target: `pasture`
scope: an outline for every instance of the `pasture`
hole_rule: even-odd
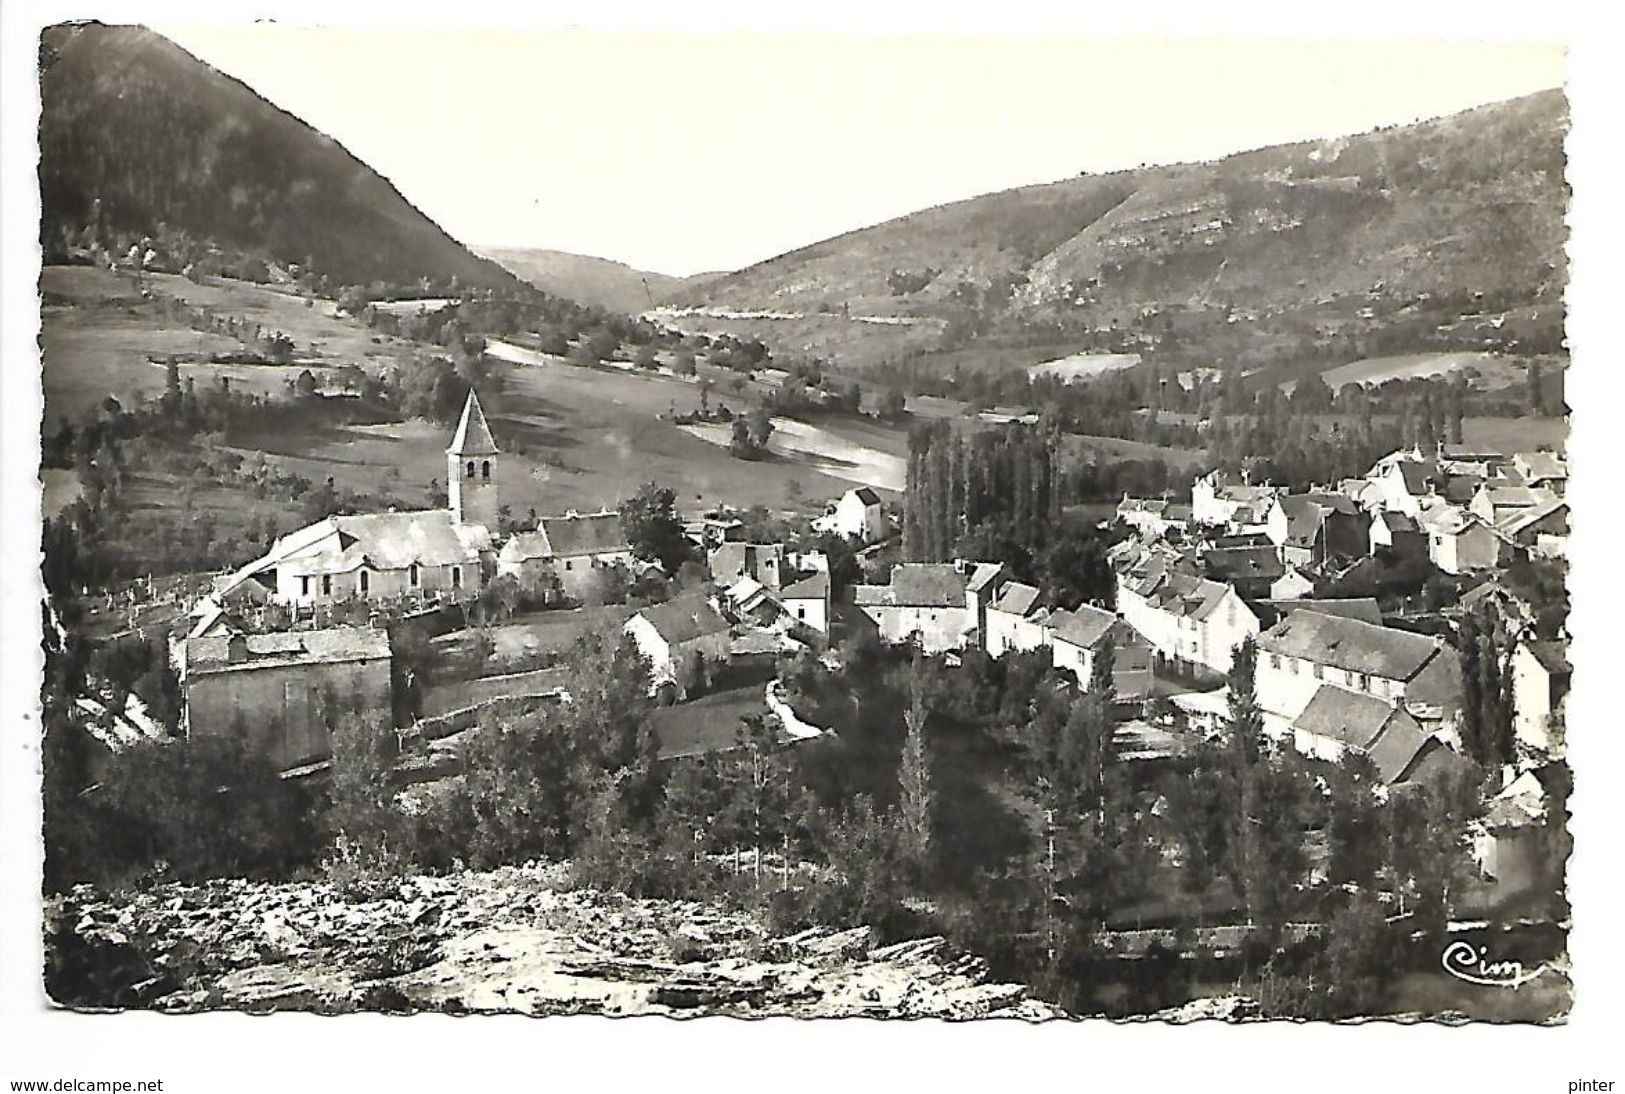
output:
[[[1368,358],[1351,362],[1323,372],[1321,377],[1334,391],[1347,383],[1378,384],[1390,380],[1414,379],[1463,373],[1478,387],[1486,389],[1504,388],[1523,381],[1529,367],[1525,360],[1487,352],[1457,352],[1453,353],[1424,353]]]

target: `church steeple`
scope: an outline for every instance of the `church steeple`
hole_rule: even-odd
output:
[[[471,388],[459,422],[447,452],[448,495],[453,518],[457,523],[479,525],[495,530],[499,505],[498,489],[494,477],[496,458],[499,454],[476,395]]]

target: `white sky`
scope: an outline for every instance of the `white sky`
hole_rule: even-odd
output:
[[[1453,42],[1388,43],[1117,39],[634,33],[594,30],[380,30],[241,24],[158,26],[182,46],[344,144],[456,237],[472,244],[546,247],[608,257],[669,274],[736,268],[815,241],[945,201],[1091,171],[1204,158],[1288,140],[1343,134],[1444,113],[1563,84],[1564,53],[1559,46]]]

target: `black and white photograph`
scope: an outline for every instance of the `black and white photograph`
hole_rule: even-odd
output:
[[[154,1036],[208,1039],[221,1015],[363,1015],[406,1053],[427,1037],[570,1038],[632,1055],[646,1030],[682,1026],[744,1051],[767,1024],[712,1019],[940,1019],[1106,1050],[1118,1029],[1256,1052],[1234,1027],[1355,1025],[1409,1036],[1537,1029],[1549,1047],[1588,1009],[1585,962],[1570,959],[1575,920],[1608,915],[1609,896],[1569,885],[1571,863],[1610,861],[1609,831],[1572,829],[1575,786],[1605,799],[1608,766],[1571,764],[1570,744],[1608,735],[1608,661],[1582,658],[1586,718],[1569,717],[1576,652],[1606,658],[1609,607],[1571,629],[1576,590],[1607,583],[1610,408],[1575,395],[1616,364],[1572,338],[1570,141],[1608,110],[1580,111],[1562,29],[1516,37],[946,31],[127,16],[114,8],[7,25],[8,848],[25,847],[37,871],[8,872],[33,970],[6,969],[40,1020],[98,1029],[165,1015]],[[83,1058],[0,1068],[11,1089],[194,1089]],[[239,1052],[295,1052],[282,1018],[250,1026]],[[1546,1089],[1610,1090],[1609,1074],[1562,1070],[1548,1047]]]

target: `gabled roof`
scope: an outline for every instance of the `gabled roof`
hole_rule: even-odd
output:
[[[1114,614],[1084,603],[1074,611],[1057,611],[1051,614],[1048,624],[1054,639],[1082,648],[1092,648],[1111,632],[1120,621]]]
[[[1419,528],[1415,520],[1406,514],[1395,511],[1384,511],[1375,518],[1383,523],[1390,532],[1418,532]]]
[[[1280,600],[1264,600],[1257,605],[1262,613],[1269,612],[1271,624],[1297,610],[1306,610],[1358,620],[1375,625],[1382,625],[1382,617],[1380,607],[1376,598],[1347,598]]]
[[[1041,594],[1039,588],[1019,582],[1012,581],[1005,584],[990,605],[990,609],[1021,617],[1025,617],[1035,610]]]
[[[1514,459],[1526,482],[1532,485],[1542,482],[1566,480],[1568,474],[1566,462],[1553,452],[1537,452],[1517,453]]]
[[[1293,724],[1293,728],[1336,741],[1368,755],[1385,783],[1395,782],[1408,770],[1429,739],[1415,720],[1406,710],[1376,697],[1329,685],[1322,685]]]
[[[1556,496],[1548,489],[1523,486],[1497,486],[1485,485],[1480,488],[1480,492],[1486,495],[1491,506],[1496,509],[1520,507],[1532,507],[1556,500]]]
[[[755,575],[758,567],[769,561],[779,563],[783,561],[784,547],[780,544],[759,544],[734,541],[720,544],[708,554],[708,565],[714,577],[723,580],[739,574]]]
[[[862,486],[848,492],[850,496],[856,497],[859,502],[866,507],[874,506],[881,504],[881,498],[873,488],[866,486]]]
[[[1511,513],[1496,523],[1497,530],[1508,536],[1514,536],[1555,515],[1567,512],[1568,506],[1564,499],[1555,499],[1545,503]]]
[[[1568,675],[1573,671],[1567,657],[1566,643],[1558,641],[1536,641],[1525,644],[1528,650],[1545,670],[1551,675]]]
[[[905,607],[943,607],[962,606],[965,602],[966,578],[950,563],[903,563],[893,567],[888,585],[858,585],[853,588],[854,602],[859,605],[881,605]]]
[[[830,591],[830,577],[827,571],[818,571],[782,589],[778,595],[781,600],[827,599]]]
[[[462,456],[480,456],[497,455],[498,451],[474,391],[470,389],[459,423],[447,452]]]
[[[645,608],[637,614],[649,623],[669,645],[675,645],[708,635],[723,633],[728,630],[728,623],[704,595],[695,593]]]
[[[187,639],[179,644],[179,657],[184,673],[189,676],[217,672],[302,664],[327,664],[390,658],[391,648],[387,632],[362,626],[303,631],[290,631],[243,635],[224,634]],[[233,640],[243,643],[247,658],[233,663],[229,657]]]
[[[1001,576],[1004,571],[1003,564],[997,563],[976,562],[972,566],[971,573],[966,585],[969,591],[980,592]]]
[[[1285,566],[1274,548],[1249,547],[1245,548],[1219,548],[1205,552],[1203,562],[1209,574],[1217,580],[1276,580],[1286,572]]]
[[[618,513],[604,511],[592,514],[540,518],[537,530],[546,537],[553,555],[560,557],[628,552],[630,548]]]
[[[1411,679],[1444,648],[1441,640],[1405,631],[1309,610],[1292,612],[1258,638],[1258,649],[1354,672],[1402,681]]]
[[[377,570],[404,569],[414,563],[433,566],[475,563],[491,544],[489,531],[482,526],[457,523],[449,510],[418,511],[335,516],[279,539],[267,556],[268,565],[295,574],[347,573],[366,567]]]

